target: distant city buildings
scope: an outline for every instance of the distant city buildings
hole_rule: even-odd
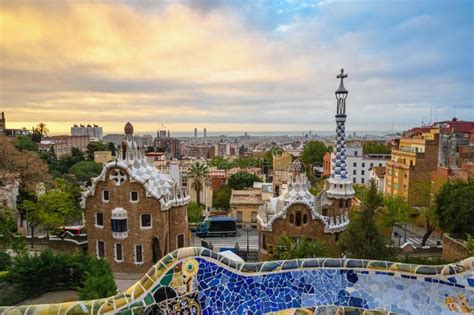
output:
[[[166,130],[159,130],[157,133],[157,137],[154,141],[154,145],[155,151],[163,152],[171,159],[179,159],[181,156],[181,150],[180,141],[176,138],[170,137],[170,131],[166,132]]]
[[[194,137],[196,138],[198,135],[197,128],[194,128]]]
[[[93,125],[89,125],[91,124],[85,125],[81,124],[79,125],[75,124],[71,129],[71,135],[74,136],[82,136],[86,135],[90,137],[93,140],[98,141],[102,140],[103,136],[103,128],[95,124]]]
[[[205,127],[203,130],[203,134],[204,138],[207,138],[207,130]]]
[[[31,130],[25,129],[27,128],[17,129],[7,129],[6,124],[6,120],[5,113],[3,112],[1,113],[0,124],[0,135],[3,135],[13,137],[25,135],[31,135]]]
[[[50,136],[42,137],[41,141],[37,150],[46,152],[52,149],[58,158],[64,155],[71,154],[72,148],[76,148],[81,151],[86,152],[90,139],[89,135],[77,136],[68,136],[65,135],[61,136]]]

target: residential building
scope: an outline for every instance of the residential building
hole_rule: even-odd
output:
[[[390,195],[401,196],[414,206],[418,206],[423,205],[426,192],[424,190],[425,183],[429,186],[431,172],[436,170],[438,165],[439,141],[439,134],[436,129],[433,132],[423,133],[406,136],[400,139],[399,148],[392,151],[391,160],[386,163],[386,171],[384,188],[385,194]]]
[[[212,159],[215,155],[215,147],[212,145],[196,145],[192,144],[190,145],[186,145],[182,146],[182,155],[186,157],[193,158],[197,158]]]
[[[259,207],[263,205],[264,203],[262,196],[262,191],[258,189],[240,190],[234,190],[232,189],[230,201],[231,213],[232,217],[236,218],[238,225],[242,225],[246,226],[250,225],[255,226],[257,225],[257,216]]]
[[[354,144],[348,144],[346,151],[346,160],[348,172],[349,179],[355,184],[365,184],[369,183],[370,179],[370,169],[373,167],[385,167],[386,162],[390,160],[391,156],[390,154],[363,154],[363,147],[359,142]],[[333,151],[331,154],[332,159],[334,159],[335,155]]]
[[[94,154],[94,160],[96,163],[100,163],[105,164],[113,159],[111,151],[95,151]]]
[[[377,187],[377,189],[380,193],[384,193],[385,176],[386,170],[385,166],[373,166],[369,171],[370,176],[370,180],[374,181]]]
[[[74,136],[82,136],[86,135],[95,140],[96,141],[101,141],[103,137],[103,128],[95,124],[93,125],[89,125],[91,124],[85,125],[81,124],[79,125],[75,124],[71,129],[71,135]]]
[[[330,246],[335,246],[339,238],[339,233],[345,230],[349,224],[349,214],[354,193],[353,184],[348,175],[346,162],[345,133],[346,107],[346,100],[348,92],[344,87],[343,80],[346,76],[342,70],[338,76],[341,80],[339,88],[335,92],[337,100],[337,113],[335,117],[337,126],[336,153],[332,162],[335,166],[327,180],[327,187],[316,196],[312,195],[308,189],[312,186],[302,171],[304,171],[300,161],[296,160],[292,163],[287,176],[287,185],[281,185],[282,190],[278,197],[273,197],[260,207],[257,217],[260,247],[259,252],[260,260],[268,260],[274,256],[279,238],[284,234],[297,240],[303,237],[320,240]]]
[[[87,150],[87,145],[89,144],[90,140],[89,136],[86,135],[82,136],[70,136],[65,135],[61,136],[51,136],[43,137],[39,146],[39,151],[49,151],[53,149],[57,157],[60,157],[67,154],[71,153],[72,148],[76,148],[84,152]]]
[[[287,183],[288,178],[287,177],[288,173],[288,169],[292,166],[293,156],[289,153],[285,151],[279,150],[274,150],[273,155],[273,160],[272,164],[273,170],[273,176],[272,180],[274,187],[274,192],[275,196],[279,196],[282,189],[282,185]]]
[[[105,165],[100,175],[92,180],[92,184],[82,196],[81,206],[84,210],[87,233],[89,254],[106,259],[114,272],[145,272],[156,262],[167,253],[179,248],[189,246],[187,218],[187,205],[190,199],[187,190],[174,180],[170,175],[159,172],[151,162],[146,159],[143,149],[136,142],[133,133],[133,126],[128,122],[125,126],[125,136],[115,159]]]

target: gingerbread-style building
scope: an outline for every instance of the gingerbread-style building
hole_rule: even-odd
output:
[[[92,184],[83,195],[81,205],[85,212],[89,254],[107,259],[115,272],[144,272],[148,269],[165,254],[178,248],[188,246],[187,205],[190,199],[186,190],[169,175],[161,173],[155,167],[152,162],[147,160],[142,149],[138,147],[133,134],[133,127],[129,122],[125,126],[125,136],[116,159],[106,164],[98,177],[93,179]]]
[[[302,166],[299,160],[295,160],[288,171],[288,182],[279,196],[271,199],[259,209],[257,220],[259,228],[260,260],[267,260],[275,254],[276,247],[278,240],[283,234],[295,238],[303,237],[320,240],[328,244],[334,244],[338,241],[339,233],[345,230],[349,223],[349,214],[354,191],[347,174],[345,136],[346,102],[348,91],[344,88],[343,79],[348,76],[341,69],[341,74],[336,77],[341,80],[339,88],[335,91],[337,102],[336,124],[337,122],[336,134],[335,155],[333,160],[334,168],[326,183],[326,188],[316,196],[310,193],[309,189],[311,185],[304,174],[301,174]]]

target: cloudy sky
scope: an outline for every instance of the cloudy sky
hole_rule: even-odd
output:
[[[207,127],[208,131],[331,131],[334,127],[336,76],[342,66],[349,75],[345,86],[349,90],[347,129],[354,131],[395,130],[420,125],[422,121],[449,119],[455,114],[459,119],[474,120],[474,1],[341,1],[333,0],[279,1],[212,1],[208,0],[180,1],[18,1],[0,0],[0,109],[7,113],[7,127],[30,127],[38,122],[45,122],[54,134],[67,133],[73,123],[99,123],[107,133],[120,131],[126,121],[131,121],[138,132],[152,132],[162,123],[173,132]]]

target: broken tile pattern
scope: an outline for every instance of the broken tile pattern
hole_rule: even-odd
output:
[[[474,312],[474,256],[456,264],[437,266],[424,266],[378,261],[343,259],[312,259],[240,264],[205,248],[183,248],[168,254],[159,262],[139,281],[127,290],[112,297],[98,300],[41,305],[8,307],[0,308],[1,314],[103,314],[107,313],[126,314],[364,314],[370,314],[365,310],[379,311],[375,314],[470,314]]]

